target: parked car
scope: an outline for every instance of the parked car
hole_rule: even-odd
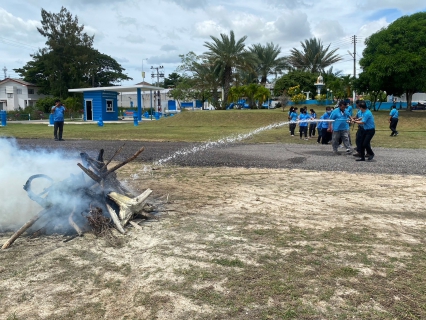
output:
[[[420,101],[416,104],[413,104],[412,106],[412,110],[426,110],[426,101]]]

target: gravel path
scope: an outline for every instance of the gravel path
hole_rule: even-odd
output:
[[[257,168],[285,168],[324,171],[344,171],[351,172],[424,175],[426,171],[426,149],[398,149],[376,148],[372,145],[376,155],[372,161],[356,162],[352,155],[346,155],[343,148],[340,156],[333,155],[330,145],[306,144],[231,144],[218,147],[207,144],[178,142],[111,141],[73,140],[58,142],[47,139],[16,139],[18,146],[23,149],[38,149],[47,151],[60,150],[70,157],[78,157],[80,152],[85,151],[94,157],[102,147],[105,151],[105,159],[111,157],[117,149],[125,143],[124,149],[116,159],[122,160],[134,154],[140,147],[144,146],[145,150],[136,161],[153,163],[163,159],[163,164],[172,164],[188,166],[205,166],[218,167],[223,166]]]

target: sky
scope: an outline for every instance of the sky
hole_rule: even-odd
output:
[[[145,72],[145,81],[153,83],[151,68],[162,66],[166,77],[175,70],[181,61],[179,55],[192,51],[200,55],[207,50],[204,44],[211,41],[210,36],[220,37],[221,33],[229,34],[232,29],[237,39],[247,36],[246,45],[272,43],[281,47],[281,56],[289,55],[291,48],[301,49],[301,42],[314,37],[319,38],[325,46],[330,45],[330,49],[338,49],[337,53],[343,57],[342,61],[333,65],[333,71],[341,70],[343,74],[353,75],[354,64],[353,53],[355,48],[357,61],[361,58],[365,39],[402,16],[426,10],[426,2],[422,0],[361,0],[353,1],[321,0],[313,1],[305,0],[116,0],[15,0],[0,2],[0,79],[4,78],[4,67],[7,77],[19,78],[13,69],[22,67],[31,59],[30,55],[45,46],[45,40],[36,29],[41,26],[41,9],[58,14],[62,6],[78,17],[79,23],[85,26],[85,32],[95,36],[93,47],[117,60],[133,80],[123,82],[122,85],[132,85],[142,81],[142,68]],[[354,35],[357,39],[356,49],[351,39]],[[357,62],[356,67],[357,74],[361,71]]]

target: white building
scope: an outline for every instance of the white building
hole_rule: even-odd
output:
[[[35,85],[31,83],[18,79],[7,78],[0,81],[0,110],[4,110],[9,111],[18,110],[19,108],[24,109],[29,106],[35,105],[36,101],[46,96],[37,93],[39,88]]]

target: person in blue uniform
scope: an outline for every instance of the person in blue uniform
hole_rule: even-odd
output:
[[[299,127],[300,139],[302,139],[303,134],[306,141],[307,140],[308,140],[307,136],[308,124],[307,120],[308,120],[311,118],[309,114],[307,114],[307,112],[306,108],[302,108],[300,111],[299,120]]]
[[[371,141],[375,133],[375,124],[374,117],[371,112],[367,107],[365,101],[360,101],[359,105],[362,115],[361,120],[354,120],[354,122],[364,126],[361,130],[360,145],[359,156],[361,157],[355,161],[365,161],[365,152],[367,152],[367,159],[371,161],[375,155],[371,147]]]
[[[62,104],[60,100],[55,100],[55,104],[51,109],[51,114],[53,114],[54,126],[54,140],[57,141],[64,141],[63,137],[62,139],[63,133],[63,132],[65,108]]]
[[[321,144],[328,144],[331,139],[332,133],[331,135],[331,130],[329,130],[329,122],[323,121],[317,125],[321,127]],[[326,107],[326,111],[320,118],[320,120],[328,120],[330,119],[331,111],[331,107]]]
[[[315,137],[316,128],[317,124],[315,121],[312,121],[309,125],[309,138]],[[317,116],[314,110],[315,109],[310,109],[310,118],[313,120],[317,118]]]
[[[352,155],[360,157],[361,143],[361,133],[363,129],[363,125],[359,124],[358,123],[358,128],[356,134],[356,141],[355,139],[356,146],[355,151],[357,152]],[[356,114],[353,120],[361,120],[362,118],[362,113],[360,108],[359,105],[361,101],[362,100],[356,100]]]
[[[291,136],[294,136],[294,132],[297,124],[297,120],[298,116],[297,111],[298,108],[294,108],[292,112],[291,112],[289,116],[290,124],[290,132]]]
[[[398,135],[398,131],[396,129],[398,123],[398,119],[399,115],[397,108],[396,110],[396,105],[393,105],[389,115],[390,116],[389,121],[390,125],[389,129],[390,128],[392,132],[390,136],[396,136]]]
[[[350,117],[346,110],[346,101],[339,101],[338,106],[330,115],[330,119],[334,121],[329,124],[329,128],[332,129],[332,145],[334,154],[338,155],[339,140],[341,139],[346,149],[346,153],[351,153],[350,145],[348,135]]]

